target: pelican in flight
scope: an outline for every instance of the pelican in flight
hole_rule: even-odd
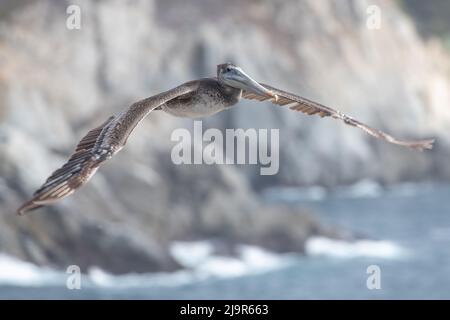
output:
[[[329,116],[341,120],[346,124],[359,128],[373,136],[391,143],[417,150],[432,149],[433,139],[410,141],[399,140],[388,134],[367,125],[336,110],[294,94],[255,81],[239,67],[230,63],[217,65],[217,77],[200,79],[187,82],[174,88],[134,103],[125,111],[116,116],[112,116],[98,127],[88,132],[86,136],[81,139],[71,157],[60,169],[56,170],[34,194],[32,199],[23,204],[18,210],[18,214],[22,215],[26,212],[55,202],[70,195],[83,185],[87,183],[101,165],[122,149],[126,143],[129,136],[136,126],[153,110],[162,110],[174,116],[192,118],[209,116],[224,110],[238,103],[241,98],[248,99],[255,99],[261,101],[269,100],[274,104],[286,106],[295,111],[299,111],[309,115],[317,114],[321,117]]]

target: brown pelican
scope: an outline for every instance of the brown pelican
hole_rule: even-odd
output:
[[[294,94],[280,90],[268,85],[256,82],[239,67],[230,63],[217,65],[217,77],[190,81],[172,89],[134,103],[124,112],[116,116],[111,117],[98,127],[88,132],[86,136],[79,142],[74,152],[66,164],[52,174],[47,180],[34,194],[32,198],[18,209],[19,214],[47,205],[70,195],[87,182],[93,175],[100,165],[122,149],[134,128],[153,110],[162,110],[174,116],[195,118],[208,116],[224,110],[238,103],[241,98],[254,99],[261,101],[269,100],[273,103],[282,106],[288,106],[293,110],[302,112],[309,115],[317,114],[322,117],[329,116],[341,120],[346,124],[360,128],[375,137],[391,143],[419,150],[432,149],[433,139],[410,141],[399,140],[379,130],[373,128],[336,110]]]

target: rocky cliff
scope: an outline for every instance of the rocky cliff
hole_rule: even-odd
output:
[[[448,106],[450,82],[448,57],[437,41],[422,41],[407,16],[391,1],[375,1],[381,10],[381,29],[372,30],[366,27],[367,9],[373,1],[285,1],[213,1],[209,0],[169,1],[52,1],[46,0],[5,7],[0,26],[0,250],[36,263],[63,267],[75,263],[84,268],[95,265],[113,272],[168,270],[178,268],[166,249],[171,240],[211,238],[230,244],[235,242],[257,244],[276,251],[302,251],[305,238],[315,234],[337,235],[325,229],[310,215],[296,208],[270,207],[262,203],[254,190],[270,185],[336,185],[369,178],[389,184],[405,180],[449,179],[450,171],[448,166],[450,114]],[[170,134],[176,127],[192,128],[192,120],[181,120],[162,113],[154,113],[134,132],[125,149],[103,168],[86,188],[59,204],[20,218],[13,214],[17,206],[39,186],[52,171],[63,163],[83,134],[112,114],[119,112],[138,99],[157,93],[191,79],[214,74],[216,63],[233,61],[259,80],[306,96],[338,108],[373,125],[403,137],[437,136],[438,141],[433,152],[418,153],[385,144],[334,120],[309,117],[266,104],[244,102],[238,107],[205,120],[205,127],[228,128],[280,128],[280,173],[274,176],[260,176],[257,166],[174,166],[170,160]],[[79,31],[66,29],[66,9],[69,4],[79,4],[83,22]]]

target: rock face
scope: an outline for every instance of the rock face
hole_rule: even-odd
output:
[[[375,1],[381,9],[381,30],[371,30],[366,27],[367,7],[374,1],[342,1],[339,5],[322,1],[236,1],[187,0],[171,1],[70,1],[81,8],[82,26],[80,30],[66,29],[66,2],[46,0],[36,3],[27,1],[13,6],[0,24],[0,250],[36,263],[64,267],[75,263],[84,268],[95,265],[112,272],[172,270],[178,267],[167,251],[170,240],[216,238],[221,241],[257,244],[278,251],[302,251],[305,238],[315,234],[328,234],[312,216],[298,209],[268,206],[260,202],[254,190],[269,185],[304,185],[319,184],[330,186],[371,178],[385,183],[450,177],[448,166],[450,114],[447,104],[450,100],[449,59],[436,42],[423,43],[410,21],[391,1]],[[125,149],[101,170],[86,187],[60,204],[20,218],[13,214],[18,205],[38,187],[52,171],[61,165],[84,133],[138,99],[154,94],[194,78],[214,75],[216,64],[230,60],[240,65],[258,80],[322,101],[371,124],[403,137],[437,136],[438,142],[433,152],[416,153],[379,142],[354,129],[330,119],[319,120],[266,104],[243,101],[239,107],[204,120],[204,127],[229,128],[280,128],[280,173],[274,176],[260,176],[256,166],[174,166],[170,160],[170,135],[174,128],[192,127],[192,120],[177,119],[162,113],[154,113],[135,130]]]

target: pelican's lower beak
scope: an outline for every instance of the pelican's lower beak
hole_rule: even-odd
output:
[[[270,97],[275,99],[275,101],[278,100],[278,96],[271,91],[267,89],[249,76],[241,69],[239,69],[225,81],[232,86],[238,88],[255,93],[261,95]]]

